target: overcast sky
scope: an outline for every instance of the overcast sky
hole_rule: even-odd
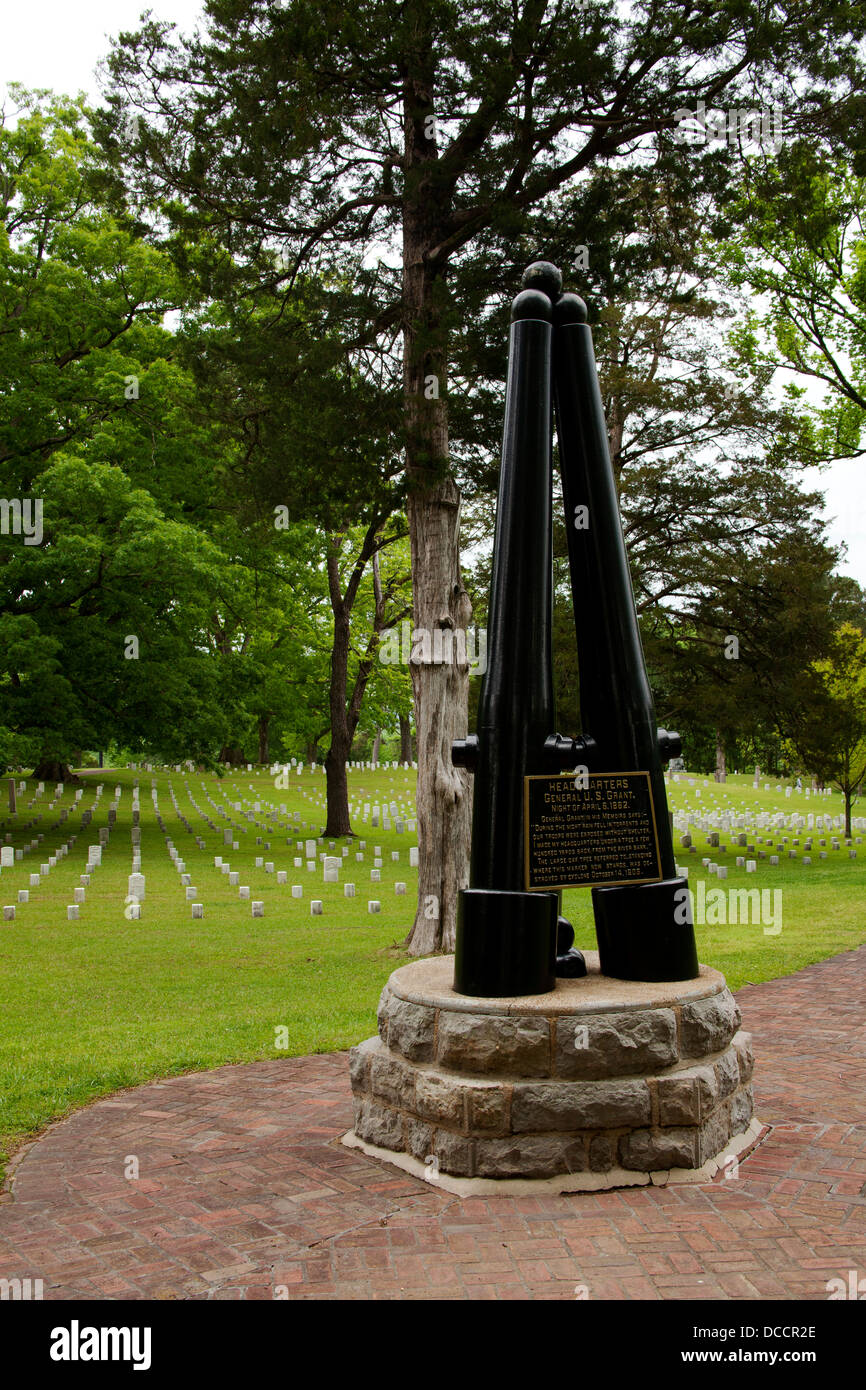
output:
[[[198,0],[4,0],[0,44],[0,90],[8,81],[18,81],[30,87],[45,87],[72,94],[84,91],[93,99],[97,96],[95,65],[109,50],[109,37],[122,30],[135,28],[141,11],[149,7],[156,17],[175,21],[182,30],[191,31],[202,8]],[[849,555],[841,568],[866,586],[866,459],[833,465],[820,478],[808,477],[808,484],[825,492],[829,536],[833,542],[846,541]]]

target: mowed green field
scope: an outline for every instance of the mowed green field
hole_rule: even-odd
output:
[[[417,836],[353,817],[357,839],[318,843],[314,870],[295,841],[318,836],[324,823],[324,775],[292,770],[287,790],[266,769],[218,777],[161,769],[153,773],[107,770],[82,774],[83,796],[77,804],[69,786],[51,809],[52,784],[39,796],[31,779],[14,815],[0,816],[0,842],[22,848],[41,833],[44,840],[0,874],[0,905],[15,905],[15,920],[0,920],[0,1162],[47,1123],[103,1094],[162,1076],[230,1063],[344,1049],[374,1032],[377,997],[390,972],[406,959],[401,946],[413,919],[417,873],[408,861]],[[851,860],[845,847],[819,862],[816,831],[811,866],[783,858],[778,867],[761,860],[756,875],[735,868],[734,835],[721,835],[727,852],[706,850],[706,835],[694,831],[695,854],[678,851],[694,889],[701,878],[718,887],[699,864],[705,853],[730,866],[725,887],[782,889],[782,931],[766,935],[763,924],[697,925],[700,959],[726,972],[732,988],[786,974],[866,940],[866,846]],[[840,799],[752,790],[750,778],[733,778],[723,787],[683,779],[669,787],[672,810],[710,806],[839,814]],[[356,804],[395,804],[413,816],[414,774],[401,769],[350,772],[350,797]],[[147,888],[140,920],[128,919],[127,880],[132,868],[132,788],[139,779],[142,866]],[[119,786],[116,821],[75,920],[67,920],[67,910]],[[588,889],[564,893],[564,909],[575,925],[577,946],[595,947]],[[173,842],[205,913],[195,921],[165,836]],[[344,858],[337,884],[323,882],[322,852]],[[223,843],[224,826],[211,801],[232,815],[237,850]],[[214,861],[219,855],[251,892],[245,900]],[[45,876],[39,869],[74,834],[77,841]],[[370,882],[376,846],[382,848],[381,882]],[[158,825],[151,792],[154,783],[165,832]],[[264,917],[252,918],[251,901],[264,903]],[[311,916],[312,898],[323,901],[323,915]],[[92,823],[82,830],[82,811],[93,809]],[[368,899],[381,902],[381,913],[368,913]],[[356,884],[356,897],[344,897],[345,882]],[[396,882],[406,882],[406,897],[395,893]],[[292,897],[292,884],[302,885],[303,897]],[[764,837],[798,832],[758,831]]]

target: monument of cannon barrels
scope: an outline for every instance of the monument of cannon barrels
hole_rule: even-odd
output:
[[[708,1178],[751,1145],[761,1130],[752,1115],[750,1038],[740,1030],[740,1013],[720,973],[698,963],[687,880],[676,872],[662,764],[682,751],[677,734],[658,729],[637,621],[586,306],[576,295],[564,294],[558,269],[538,261],[524,275],[524,290],[514,299],[488,623],[488,657],[474,733],[454,744],[452,760],[473,774],[474,794],[469,886],[460,893],[455,954],[412,963],[394,972],[379,1001],[378,1036],[353,1049],[351,1067],[356,1124],[344,1141],[454,1190],[505,1191],[525,1183],[575,1190]],[[581,733],[555,732],[552,668],[552,427],[555,410],[580,677]],[[599,952],[579,952],[560,906],[563,888],[591,887]]]

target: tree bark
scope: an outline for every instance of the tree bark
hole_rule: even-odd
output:
[[[263,714],[259,716],[258,725],[258,760],[260,765],[266,765],[270,762],[269,751],[269,729],[271,714]]]
[[[371,755],[371,760],[374,766],[378,763],[381,742],[382,728],[376,725],[376,730]]]
[[[372,672],[392,590],[383,590],[379,565],[379,550],[381,543],[378,532],[385,518],[375,516],[369,526],[345,592],[341,588],[339,559],[342,537],[333,539],[327,561],[330,599],[334,616],[334,636],[332,646],[329,700],[331,744],[326,758],[327,824],[324,833],[335,836],[352,835],[348,803],[347,762],[357,727],[364,694]],[[371,558],[375,607],[372,629],[358,667],[351,694],[348,690],[348,666],[351,643],[351,615],[365,568]]]
[[[845,838],[850,839],[852,835],[851,825],[852,815],[852,805],[855,788],[852,779],[851,759],[847,751],[843,756],[842,771],[843,775],[839,782],[844,798],[845,812]]]
[[[432,255],[440,240],[441,201],[435,178],[438,157],[434,98],[435,62],[427,12],[417,6],[415,42],[404,77],[403,366],[409,518],[415,628],[427,631],[431,649],[435,629],[466,629],[472,607],[462,582],[459,555],[460,492],[449,474],[447,405],[443,395],[446,383],[445,266]],[[413,685],[418,769],[416,796],[419,858],[419,894],[415,920],[406,942],[411,955],[454,949],[458,892],[468,881],[471,804],[470,778],[451,764],[451,742],[467,734],[468,663],[414,660],[410,664]]]
[[[715,778],[716,782],[723,783],[726,781],[726,756],[724,740],[721,730],[716,729],[716,759]]]
[[[34,769],[32,776],[34,780],[55,783],[63,782],[76,783],[80,781],[72,769],[64,762],[48,757],[43,757]]]
[[[452,741],[467,736],[468,663],[457,664],[456,659],[449,662],[411,661],[415,703],[418,773],[416,800],[419,854],[419,899],[415,921],[406,944],[411,955],[454,950],[458,891],[467,885],[471,824],[471,786],[468,775],[451,764]],[[416,630],[466,629],[472,607],[460,579],[458,548],[458,489],[445,481],[433,497],[409,497]]]
[[[333,616],[333,636],[331,656],[329,690],[330,746],[325,758],[327,810],[327,818],[324,834],[337,838],[352,834],[348,806],[348,788],[346,764],[351,747],[352,735],[349,730],[346,702],[350,640],[350,624],[351,608],[341,591],[339,568],[339,552],[342,536],[330,543],[327,560],[329,587]]]
[[[412,754],[411,722],[409,717],[401,714],[399,718],[400,740],[400,763],[410,765],[413,761]]]
[[[342,738],[335,739],[332,729],[331,745],[325,757],[326,781],[327,815],[326,825],[323,834],[335,837],[346,837],[352,834],[348,803],[348,784],[346,763],[348,750]]]
[[[239,766],[244,764],[246,760],[243,749],[236,746],[224,745],[220,750],[218,761],[234,766]]]

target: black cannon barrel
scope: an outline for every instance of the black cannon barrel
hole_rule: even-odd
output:
[[[585,303],[574,294],[565,294],[556,303],[555,397],[563,495],[578,646],[581,719],[600,747],[607,767],[612,770],[649,770],[657,807],[667,808],[654,706],[641,642],[609,448],[606,422]],[[675,874],[675,858],[667,814],[658,828],[663,874]]]
[[[662,764],[679,746],[678,736],[657,728],[653,700],[642,648],[608,442],[607,429],[585,303],[577,295],[564,294],[555,302],[553,360],[555,405],[579,662],[581,720],[584,732],[594,739],[602,765],[610,772],[644,771],[649,773],[663,881],[592,889],[602,972],[634,980],[678,980],[696,977],[698,966],[686,880],[677,877]]]
[[[460,893],[455,954],[455,989],[461,993],[491,997],[548,992],[554,988],[558,895],[524,891],[524,775],[550,770],[551,750],[546,746],[555,725],[551,653],[552,566],[551,385],[552,304],[547,294],[531,289],[521,292],[513,302],[505,415],[488,622],[488,662],[480,697],[476,735],[454,745],[453,760],[475,771],[469,890]]]
[[[471,866],[472,886],[522,891],[524,887],[523,852],[523,774],[545,771],[544,745],[553,728],[554,710],[551,646],[552,557],[551,422],[551,304],[545,295],[529,290],[518,295],[513,304],[506,407],[488,622],[488,663],[481,690],[477,722],[479,757],[475,780]]]

